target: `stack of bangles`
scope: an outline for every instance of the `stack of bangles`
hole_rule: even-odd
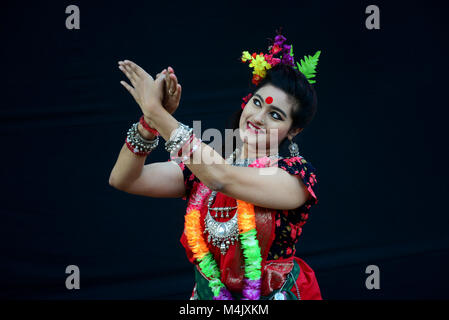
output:
[[[193,133],[193,129],[179,122],[178,123],[178,128],[174,130],[169,140],[165,144],[165,148],[170,154],[170,159],[178,163],[187,161],[191,156],[201,145],[202,141],[196,138]],[[144,117],[142,116],[139,122],[134,123],[128,131],[126,139],[126,144],[130,151],[139,156],[146,156],[157,147],[159,140],[159,132],[151,127],[144,121]],[[143,138],[138,130],[138,124],[141,123],[144,128],[155,135],[157,137],[151,141]]]
[[[201,145],[202,141],[194,136],[193,129],[179,122],[178,123],[178,127],[173,132],[169,140],[165,142],[165,147],[166,151],[170,153],[170,159],[178,163],[187,161],[192,155]]]

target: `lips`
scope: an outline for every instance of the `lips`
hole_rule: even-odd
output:
[[[253,124],[252,122],[248,121],[247,124],[247,130],[254,134],[259,134],[264,132],[261,128]]]
[[[254,127],[256,128],[254,129],[259,129],[261,128],[257,126],[252,123],[253,122],[248,121],[248,124],[250,124]]]

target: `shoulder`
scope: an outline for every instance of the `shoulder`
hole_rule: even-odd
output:
[[[295,157],[286,157],[288,158],[281,157],[277,163],[278,167],[286,171],[292,175],[299,176],[304,184],[311,195],[311,203],[314,204],[317,202],[316,189],[317,179],[316,168],[302,156]]]
[[[277,163],[280,168],[287,171],[292,174],[304,176],[307,172],[313,172],[313,174],[316,170],[314,166],[303,157],[302,156],[298,156],[296,157],[290,157],[286,158],[282,157],[279,159]]]

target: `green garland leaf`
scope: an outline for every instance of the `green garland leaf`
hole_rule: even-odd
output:
[[[218,296],[220,292],[220,289],[225,285],[221,282],[220,277],[220,272],[217,265],[211,252],[209,252],[200,260],[199,264],[200,268],[206,276],[206,277],[210,278],[209,282],[208,284],[212,291],[214,295],[214,296]]]
[[[304,56],[304,59],[301,59],[300,62],[296,62],[299,70],[308,79],[311,84],[316,82],[317,81],[311,79],[314,78],[316,74],[316,69],[321,51],[319,50],[313,55],[315,56]]]
[[[206,277],[213,278],[219,278],[220,276],[220,272],[212,254],[209,251],[201,260],[199,264],[200,267],[203,272],[206,276]]]
[[[215,297],[219,296],[221,288],[226,286],[218,279],[213,279],[209,281],[209,286],[211,289]]]
[[[243,249],[243,254],[245,258],[245,277],[251,280],[257,280],[261,278],[261,264],[262,260],[261,253],[257,237],[257,233],[256,229],[252,229],[248,231],[240,234],[241,241],[241,245]]]

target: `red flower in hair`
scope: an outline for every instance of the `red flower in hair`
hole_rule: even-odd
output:
[[[258,75],[255,74],[252,79],[252,83],[257,86],[261,80],[262,78]]]
[[[272,46],[271,49],[270,53],[274,55],[278,53],[282,50],[282,47],[276,44]]]
[[[245,102],[241,104],[241,108],[244,109],[244,108],[252,96],[252,93],[249,94],[241,99]]]

